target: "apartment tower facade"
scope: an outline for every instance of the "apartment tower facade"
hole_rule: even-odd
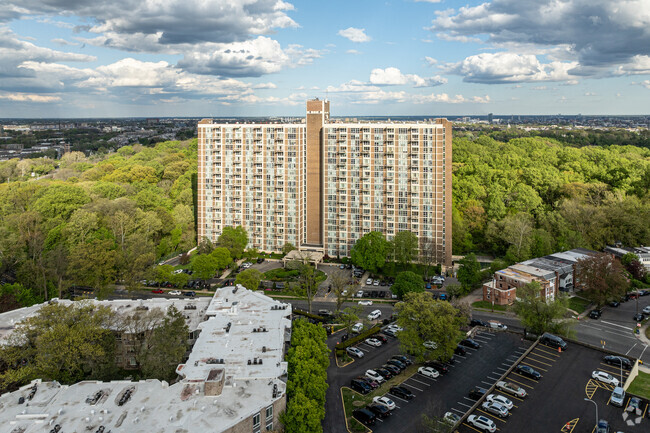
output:
[[[242,225],[249,233],[249,246],[266,252],[279,251],[287,241],[302,250],[320,251],[332,257],[348,255],[356,240],[371,231],[383,232],[389,240],[400,231],[410,231],[416,234],[420,243],[420,251],[434,257],[434,261],[450,267],[452,241],[451,173],[452,137],[451,123],[445,119],[421,122],[354,122],[330,120],[330,101],[308,100],[304,123],[216,123],[203,119],[198,126],[199,159],[198,174],[198,236],[216,241],[223,227]]]

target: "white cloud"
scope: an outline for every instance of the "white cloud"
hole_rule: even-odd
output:
[[[367,35],[365,33],[365,29],[361,29],[352,27],[346,28],[348,29],[339,30],[338,35],[346,38],[353,42],[361,43],[368,42],[372,39]]]
[[[446,83],[447,79],[439,76],[424,78],[414,74],[402,74],[398,68],[390,67],[389,68],[383,69],[378,68],[371,71],[370,78],[369,80],[371,84],[380,86],[399,85],[403,85],[412,84],[416,87],[431,87],[441,85]]]
[[[50,41],[59,45],[66,46],[77,46],[80,44],[79,43],[67,41],[67,40],[59,38],[50,39],[52,40]]]
[[[16,102],[27,102],[46,103],[59,101],[61,99],[59,96],[43,95],[36,94],[16,93],[0,93],[0,99],[10,100]]]
[[[570,71],[576,67],[577,62],[570,62],[566,63],[554,61],[543,65],[534,55],[522,55],[506,52],[484,53],[468,57],[462,61],[454,64],[449,64],[444,67],[445,72],[461,75],[466,82],[485,83],[490,84],[501,83],[552,81],[565,81],[573,78]]]
[[[352,93],[361,92],[367,92],[380,91],[379,87],[375,86],[359,81],[355,80],[350,81],[339,86],[329,86],[325,89],[329,92],[337,93],[342,92],[348,92]]]
[[[644,74],[650,74],[650,56],[646,55],[636,55],[631,58],[629,63],[619,66],[616,72],[618,74],[633,75]]]
[[[478,43],[482,43],[481,39],[474,37],[470,37],[462,35],[453,35],[446,33],[440,32],[436,34],[436,38],[446,41],[452,41],[466,43],[471,43],[469,42]]]
[[[425,56],[425,60],[428,65],[431,66],[436,65],[438,62],[438,60],[434,58],[427,56]]]
[[[256,84],[251,87],[254,89],[276,89],[277,87],[278,86],[273,83],[270,82],[266,83],[262,83]]]
[[[644,80],[644,81],[640,83],[640,84],[648,89],[650,89],[650,80]],[[617,96],[620,96],[620,94],[617,94]]]
[[[347,54],[357,55],[361,54],[361,52],[357,50],[353,49],[349,49],[351,50],[347,50],[346,53]]]
[[[415,0],[415,2],[419,2],[434,3],[439,3],[443,0]]]

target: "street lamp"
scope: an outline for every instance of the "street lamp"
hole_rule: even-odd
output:
[[[590,399],[586,398],[583,399],[586,401],[588,401],[594,404],[596,409],[596,426],[598,426],[598,421],[599,419],[598,414],[598,410],[597,403],[594,401]]]

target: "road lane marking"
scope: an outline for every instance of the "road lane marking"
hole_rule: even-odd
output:
[[[636,347],[638,343],[636,343],[624,354],[627,355],[633,350],[631,349],[635,349],[633,348]]]
[[[624,329],[630,332],[631,326],[625,326],[610,322],[605,321],[601,321],[601,323],[602,323],[618,327]]]

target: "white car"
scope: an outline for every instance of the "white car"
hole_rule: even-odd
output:
[[[467,420],[469,424],[473,425],[475,427],[480,430],[485,431],[492,433],[496,432],[497,428],[495,423],[487,417],[483,416],[470,415]]]
[[[373,279],[372,278],[368,278],[366,281],[366,285],[372,285],[373,281]]]
[[[483,410],[499,417],[504,418],[509,416],[509,412],[507,408],[499,403],[495,402],[489,402],[485,401],[482,405]]]
[[[454,425],[459,421],[460,421],[461,417],[455,413],[451,412],[446,412],[443,417],[443,420],[448,424],[453,426]]]
[[[183,271],[183,269],[176,269],[178,270],[174,270],[173,273],[174,274],[176,275],[182,273]]]
[[[418,368],[418,373],[419,373],[427,377],[434,378],[438,378],[439,376],[439,372],[433,368],[431,367],[423,367],[425,366]]]
[[[375,320],[381,317],[381,311],[379,310],[375,310],[368,314],[368,320]]]
[[[362,358],[364,356],[364,352],[359,349],[356,347],[349,347],[345,349],[347,350],[346,351],[349,355],[354,356],[358,358]]]
[[[648,306],[647,306],[641,311],[645,314],[650,314],[650,305]]]
[[[433,350],[437,349],[437,343],[436,343],[433,341],[425,341],[423,344],[424,347],[428,349]]]
[[[374,286],[379,286],[379,280],[374,280],[373,285]]]
[[[379,396],[373,398],[373,402],[384,406],[390,410],[394,410],[396,408],[396,404],[390,399],[387,397]]]
[[[403,328],[395,324],[391,324],[390,326],[389,324],[387,328],[392,329],[394,331],[399,332],[403,331]]]
[[[365,374],[365,376],[370,378],[370,379],[374,380],[378,383],[382,383],[385,381],[384,377],[380,375],[380,374],[373,370],[367,370]]]
[[[359,298],[363,297],[363,290],[360,290],[356,293],[356,297]]]
[[[506,409],[511,410],[514,406],[513,402],[509,399],[501,395],[497,394],[490,394],[485,398],[489,402],[495,402],[500,404],[506,408]]]
[[[345,289],[341,292],[341,296],[346,296],[348,295],[348,291],[349,290]]]
[[[382,344],[383,343],[379,340],[374,338],[367,338],[366,340],[365,338],[365,343],[372,346],[376,347],[380,347]]]
[[[371,300],[362,300],[358,302],[358,305],[366,306],[370,306],[374,304],[373,303]]]
[[[524,398],[527,394],[525,390],[514,383],[502,381],[498,381],[496,384],[496,388],[500,390],[511,394],[520,398]]]
[[[489,320],[488,323],[491,328],[495,329],[504,330],[504,331],[507,330],[507,326],[495,320]]]
[[[173,290],[167,293],[170,295],[177,296],[179,296],[181,295],[181,291],[177,290]]]
[[[593,371],[592,374],[592,378],[601,382],[609,384],[614,385],[614,387],[618,386],[619,382],[619,380],[611,375],[605,372],[601,371]]]

